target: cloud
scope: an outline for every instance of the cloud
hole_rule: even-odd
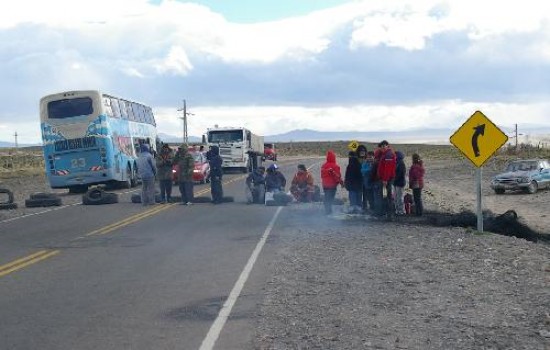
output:
[[[304,15],[269,22],[245,24],[232,23],[207,7],[196,3],[166,0],[155,6],[146,0],[91,1],[53,0],[46,2],[21,0],[0,5],[0,105],[0,123],[6,126],[0,133],[0,139],[10,137],[13,118],[30,123],[38,121],[37,102],[43,95],[64,90],[97,88],[109,93],[144,102],[166,113],[167,125],[176,128],[178,120],[167,110],[176,110],[184,97],[210,120],[226,121],[218,116],[224,115],[238,122],[249,122],[264,133],[289,128],[312,126],[317,129],[352,128],[366,119],[365,129],[384,124],[408,127],[436,120],[457,124],[464,115],[482,107],[508,119],[511,111],[520,113],[521,118],[538,122],[549,111],[545,104],[550,94],[550,5],[533,0],[519,2],[420,0],[361,0]],[[202,120],[197,129],[208,126]]]

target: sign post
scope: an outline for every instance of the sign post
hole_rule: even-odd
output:
[[[482,194],[482,166],[491,156],[507,142],[508,138],[501,130],[480,111],[476,111],[450,138],[450,142],[461,151],[463,155],[467,158],[477,167],[476,172],[476,186],[477,210],[477,230],[483,233]]]

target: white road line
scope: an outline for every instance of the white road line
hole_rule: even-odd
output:
[[[83,204],[79,202],[75,203],[61,206],[55,208],[49,209],[35,213],[28,214],[0,221],[0,224],[6,223],[34,216],[39,215],[50,212],[59,210],[78,205],[79,205]],[[120,192],[117,194],[128,194],[134,192],[138,190],[132,190],[128,191]]]
[[[279,207],[267,227],[244,268],[230,293],[229,297],[224,304],[217,317],[203,341],[199,350],[212,350],[230,314],[232,309],[236,302],[263,247],[283,207]]]
[[[81,203],[73,203],[75,204],[70,204],[62,206],[57,207],[52,209],[45,210],[40,212],[28,214],[21,216],[8,219],[1,221],[0,220],[0,224],[6,223],[14,221],[33,216],[39,215],[50,212],[60,210],[65,208],[74,206],[79,205],[81,205]]]

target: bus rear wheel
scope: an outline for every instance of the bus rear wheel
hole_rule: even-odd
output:
[[[69,193],[74,194],[78,194],[87,192],[88,188],[88,185],[75,185],[69,187]]]

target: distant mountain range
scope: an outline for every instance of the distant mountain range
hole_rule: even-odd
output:
[[[265,141],[274,143],[281,142],[333,141],[348,141],[355,140],[365,142],[378,142],[382,140],[387,140],[391,143],[416,143],[439,144],[449,144],[449,138],[457,130],[453,129],[422,129],[403,131],[375,131],[371,132],[361,131],[340,131],[336,132],[326,131],[318,131],[310,129],[297,129],[284,133],[263,136]],[[519,135],[518,140],[520,142],[533,143],[537,140],[548,139],[550,143],[550,127],[533,125],[524,125],[518,131]],[[173,144],[179,144],[183,142],[181,136],[176,136],[163,133],[158,133],[161,141]],[[193,136],[189,136],[189,143],[194,144],[201,143],[201,137]],[[0,148],[14,147],[13,142],[0,141]],[[514,131],[510,132],[510,128],[500,128],[510,136],[510,142],[513,142]],[[37,145],[18,145],[21,147],[36,146]]]
[[[449,143],[448,138],[454,133],[450,130],[442,129],[429,129],[405,131],[381,131],[371,132],[357,131],[335,132],[318,131],[309,129],[299,129],[290,131],[286,133],[265,136],[265,141],[272,142],[294,142],[317,141],[340,141],[355,140],[369,142],[378,142],[382,140],[387,140],[391,143],[402,143],[406,142],[413,143],[439,143],[444,144]]]

